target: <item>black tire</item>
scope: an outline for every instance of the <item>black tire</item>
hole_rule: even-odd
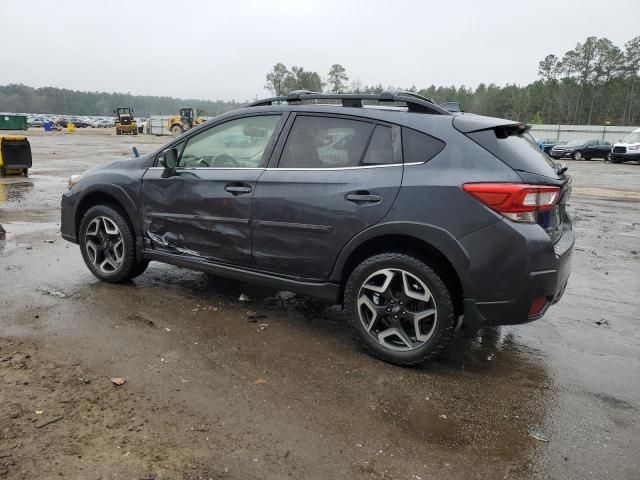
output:
[[[622,160],[620,159],[618,159],[612,156],[611,159],[611,163],[614,164],[618,164],[622,163]]]
[[[2,178],[6,177],[6,169],[3,165],[1,168],[0,166],[0,177]]]
[[[177,136],[181,135],[183,132],[183,128],[179,125],[176,124],[172,126],[170,130],[172,135]]]
[[[123,133],[118,129],[116,129],[116,135],[120,135]]]
[[[87,210],[81,221],[79,231],[79,240],[81,253],[84,261],[90,271],[99,279],[111,283],[120,283],[128,281],[142,274],[146,269],[149,262],[145,260],[138,260],[136,257],[135,244],[135,236],[123,213],[118,209],[108,205],[96,205]],[[105,217],[112,221],[117,227],[123,242],[123,252],[121,262],[117,269],[111,272],[106,272],[100,269],[92,260],[87,247],[87,230],[92,221],[98,217]]]
[[[456,324],[452,295],[446,284],[438,274],[424,261],[412,255],[398,252],[389,252],[375,255],[364,260],[353,270],[346,285],[344,296],[345,311],[350,317],[351,324],[355,331],[362,346],[373,355],[387,362],[405,366],[418,365],[436,357],[443,351],[452,338]],[[363,285],[370,276],[382,269],[397,269],[402,270],[416,277],[426,285],[430,292],[437,311],[436,323],[430,338],[421,345],[411,350],[399,351],[387,347],[374,338],[367,330],[360,319],[358,308],[358,296]]]
[[[582,152],[578,150],[573,153],[572,156],[573,159],[578,161],[580,160],[584,160],[585,158],[582,154]]]

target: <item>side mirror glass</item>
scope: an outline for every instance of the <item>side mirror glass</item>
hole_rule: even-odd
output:
[[[176,148],[170,148],[165,150],[161,153],[160,164],[166,169],[163,173],[163,177],[165,177],[173,175],[178,164],[178,152]]]

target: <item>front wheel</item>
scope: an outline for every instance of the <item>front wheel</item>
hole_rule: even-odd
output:
[[[573,153],[572,157],[573,159],[578,161],[582,160],[583,156],[581,151],[577,151]]]
[[[179,125],[174,125],[171,127],[171,131],[172,135],[177,136],[181,135],[183,132],[183,130],[181,126]]]
[[[115,208],[105,205],[97,205],[89,209],[82,218],[79,230],[80,249],[85,263],[89,269],[97,278],[110,283],[120,283],[130,280],[143,273],[148,265],[148,261],[136,259],[134,233],[121,212]]]
[[[442,352],[452,337],[455,325],[455,319],[452,296],[447,286],[438,274],[422,260],[403,253],[392,252],[375,255],[365,260],[351,273],[345,289],[345,307],[362,344],[369,352],[387,362],[403,365],[417,365],[435,357]]]

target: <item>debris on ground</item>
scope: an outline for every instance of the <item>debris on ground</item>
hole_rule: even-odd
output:
[[[56,422],[62,419],[64,417],[60,415],[61,416],[52,416],[46,417],[42,419],[35,423],[35,427],[37,428],[41,428],[48,425]]]
[[[445,414],[441,414],[440,413],[439,418],[446,419],[447,419],[447,416]]]
[[[45,294],[59,298],[67,298],[66,294],[58,290],[53,289],[46,287],[42,287],[38,290],[44,294]]]
[[[126,379],[124,378],[119,377],[115,377],[110,379],[113,384],[117,386],[120,386],[126,383]]]
[[[267,383],[265,379],[261,378],[259,378],[253,383],[258,384],[263,384]]]
[[[609,324],[608,320],[604,319],[600,319],[600,320],[594,322],[596,325],[601,326],[609,326]]]
[[[267,318],[267,315],[262,313],[250,311],[246,314],[246,318],[248,322],[253,322],[251,323],[257,322],[258,319],[262,319]]]
[[[549,440],[543,433],[538,430],[532,428],[528,430],[528,435],[536,440],[543,442],[549,442]]]
[[[239,296],[239,301],[244,302],[249,302],[251,301],[249,297],[244,293],[241,293],[240,298]]]
[[[265,330],[268,326],[268,324],[266,323],[262,323],[260,324],[259,325],[259,330]]]

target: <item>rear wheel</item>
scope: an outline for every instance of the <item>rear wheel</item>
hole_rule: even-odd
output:
[[[403,253],[391,252],[376,255],[364,260],[350,275],[345,291],[345,307],[362,344],[369,352],[385,361],[402,365],[416,365],[435,357],[444,349],[452,337],[455,325],[455,318],[451,293],[439,275],[422,260]]]
[[[583,159],[583,156],[581,151],[577,151],[573,153],[572,156],[573,159],[579,161]]]
[[[118,283],[127,281],[143,273],[148,265],[148,261],[136,259],[134,233],[121,212],[115,208],[105,205],[98,205],[89,209],[82,218],[79,231],[80,247],[83,258],[90,271],[98,278],[107,282]]]
[[[172,135],[177,136],[182,134],[183,132],[183,130],[181,126],[179,125],[174,125],[171,127],[171,131]]]

